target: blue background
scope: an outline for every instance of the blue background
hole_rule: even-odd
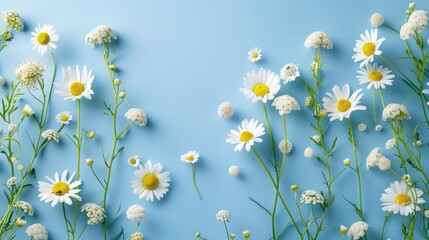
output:
[[[1,53],[0,72],[8,80],[14,79],[14,69],[27,58],[39,59],[50,66],[46,76],[51,76],[52,65],[49,56],[40,56],[31,47],[30,34],[38,23],[54,24],[60,36],[56,52],[59,67],[86,65],[95,73],[94,100],[83,102],[83,128],[98,132],[96,140],[84,142],[83,158],[90,157],[95,160],[95,170],[103,171],[100,146],[111,147],[111,122],[103,115],[102,100],[111,98],[111,89],[100,48],[93,49],[85,43],[85,35],[98,24],[109,24],[120,38],[113,46],[115,61],[127,95],[121,114],[131,107],[140,107],[148,114],[149,124],[144,128],[133,127],[122,143],[126,148],[114,165],[108,213],[112,214],[118,205],[122,205],[123,210],[111,229],[112,236],[123,226],[127,237],[135,227],[123,213],[130,204],[140,203],[147,209],[147,219],[140,228],[147,240],[192,239],[197,230],[210,239],[225,239],[223,227],[214,217],[218,210],[227,209],[233,214],[230,229],[238,235],[245,229],[251,230],[253,239],[268,239],[270,235],[270,222],[268,216],[247,198],[251,196],[270,208],[274,197],[273,189],[251,152],[234,153],[232,145],[225,143],[226,134],[245,118],[263,119],[262,108],[246,99],[238,90],[246,73],[263,67],[278,72],[283,65],[290,62],[299,64],[303,78],[311,82],[309,67],[313,56],[313,50],[304,48],[303,42],[310,33],[317,30],[326,32],[334,42],[334,49],[324,53],[324,71],[325,81],[322,92],[329,91],[334,84],[350,84],[353,90],[360,88],[355,76],[359,66],[351,60],[355,41],[364,30],[371,28],[369,18],[373,12],[381,12],[389,23],[399,29],[409,2],[399,0],[323,1],[292,1],[224,0],[210,1],[188,0],[132,1],[50,1],[46,0],[30,1],[3,1],[1,10],[11,9],[19,12],[25,20],[25,33],[16,33],[13,42]],[[294,150],[289,156],[282,184],[286,199],[292,204],[292,196],[289,190],[290,184],[298,184],[301,190],[310,189],[323,190],[321,165],[302,156],[306,146],[316,147],[308,138],[314,134],[308,123],[311,119],[310,113],[302,104],[307,95],[299,81],[281,87],[280,93],[290,94],[299,100],[303,109],[288,116],[288,137],[294,144]],[[364,167],[365,157],[373,147],[382,146],[391,136],[387,123],[381,133],[375,133],[371,110],[352,114],[352,123],[367,123],[368,131],[357,134],[362,167],[365,215],[370,226],[369,239],[379,238],[384,214],[379,199],[383,191],[394,179],[391,174],[374,169],[367,171]],[[133,168],[128,165],[127,158],[137,153],[143,161],[147,159],[162,163],[172,178],[170,192],[161,201],[147,202],[131,192],[130,181],[134,179]],[[343,198],[356,199],[357,186],[355,174],[347,170],[333,187],[337,199],[326,223],[334,225],[325,231],[321,239],[340,239],[339,224],[349,225],[358,220],[357,216]],[[60,144],[51,144],[36,163],[37,177],[50,176],[65,169],[75,170],[75,150],[63,135]],[[51,239],[65,239],[65,232],[60,205],[53,208],[39,201],[35,187],[23,194],[22,199],[29,200],[35,207],[35,216],[27,219],[29,223],[40,222],[48,227]],[[332,159],[333,168],[338,171],[343,168],[343,158],[352,157],[352,149],[347,139],[347,127],[345,122],[334,122],[328,137],[339,136],[338,149]],[[387,38],[381,48],[384,55],[398,63],[403,51],[403,42],[387,28],[380,28],[380,35]],[[83,166],[83,202],[100,202],[102,193],[88,167]],[[203,199],[199,201],[192,186],[190,166],[180,161],[180,155],[190,150],[198,150],[202,156],[196,166],[196,177]],[[50,127],[56,127],[55,113],[69,109],[76,117],[76,103],[63,101],[56,93],[52,98]],[[411,90],[397,78],[393,86],[384,91],[386,102],[402,100]],[[217,117],[217,106],[224,101],[230,101],[236,108],[236,115],[228,120]],[[386,229],[388,237],[401,238],[400,223],[405,217],[395,216]],[[253,47],[262,48],[263,60],[255,64],[247,61],[247,51]],[[282,139],[281,121],[277,113],[270,108],[277,143]],[[412,98],[407,105],[413,116],[412,124],[422,120],[419,106],[414,107],[417,98]],[[102,226],[89,226],[83,239],[100,239]],[[363,104],[372,109],[372,91],[364,90]],[[235,177],[228,174],[228,167],[234,164],[241,168],[241,176]],[[8,169],[3,160],[0,164],[0,181],[6,181]],[[264,142],[256,146],[268,156],[268,138],[264,135]],[[416,1],[417,9],[429,9],[428,1]],[[393,161],[393,168],[398,169],[398,162],[391,151],[384,151]],[[282,239],[295,237],[291,227]],[[65,129],[73,133],[76,126],[74,122]],[[25,97],[21,103],[32,103],[31,98]],[[427,137],[423,136],[424,149],[427,149]],[[285,223],[287,219],[279,216],[279,223]],[[20,159],[28,157],[30,153],[25,151]],[[17,239],[26,238],[22,230]],[[82,223],[87,220],[81,215]],[[56,81],[62,81],[59,74]]]

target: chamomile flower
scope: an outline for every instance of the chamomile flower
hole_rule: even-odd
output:
[[[131,184],[135,194],[138,194],[140,199],[144,198],[148,201],[153,201],[155,196],[159,200],[169,191],[168,187],[170,186],[169,181],[170,181],[169,172],[162,172],[163,166],[159,163],[152,165],[151,160],[148,160],[144,166],[140,165],[138,171],[137,169],[134,173],[138,180],[132,180]]]
[[[265,130],[262,123],[258,124],[259,122],[253,119],[249,120],[245,119],[242,123],[241,127],[238,125],[238,131],[232,129],[228,135],[230,137],[226,141],[227,143],[236,144],[234,151],[241,151],[245,145],[246,150],[249,151],[255,142],[262,142],[261,136],[265,135]]]
[[[366,68],[361,68],[358,72],[360,75],[357,76],[358,80],[359,80],[360,84],[364,84],[368,83],[367,88],[368,90],[372,87],[376,88],[374,89],[379,89],[380,87],[384,89],[387,85],[392,85],[393,79],[396,76],[393,74],[391,74],[391,70],[388,68],[381,66],[383,65],[378,65],[378,63],[373,63],[375,64],[368,64],[364,67]]]
[[[55,83],[58,89],[55,92],[64,97],[64,100],[70,100],[75,101],[84,97],[89,100],[91,100],[91,95],[94,94],[93,90],[91,89],[94,78],[91,70],[88,71],[86,66],[83,66],[82,73],[77,65],[75,71],[70,65],[67,69],[65,68],[62,69],[62,77],[65,84],[59,84]]]
[[[247,73],[246,77],[243,80],[244,87],[239,90],[249,99],[254,103],[261,101],[265,104],[268,100],[272,100],[280,89],[279,78],[275,73],[265,69],[261,68],[258,72],[254,71]]]
[[[138,167],[140,164],[140,160],[138,156],[139,155],[134,155],[128,158],[128,163],[133,167]]]
[[[323,106],[329,114],[331,122],[332,121],[338,119],[341,121],[345,118],[349,118],[351,113],[356,110],[364,110],[367,108],[364,106],[359,104],[363,94],[360,93],[362,89],[356,90],[350,97],[350,88],[348,84],[345,84],[341,90],[336,84],[333,88],[333,93],[325,93],[329,96],[323,98]]]
[[[410,214],[414,214],[414,210],[419,211],[421,210],[418,204],[422,204],[426,202],[423,198],[419,198],[423,195],[423,191],[417,188],[411,187],[407,185],[404,181],[400,182],[396,181],[390,184],[390,188],[385,189],[385,193],[383,193],[380,199],[382,202],[383,207],[382,210],[385,211],[392,212],[395,214],[399,213],[402,215],[407,216]]]
[[[38,27],[36,27],[35,32],[30,33],[34,36],[31,38],[31,42],[33,46],[33,50],[37,48],[38,52],[43,55],[49,50],[52,49],[56,49],[58,45],[54,44],[59,40],[59,36],[56,34],[56,30],[53,25],[49,25],[45,24],[42,27],[39,23]]]
[[[353,49],[355,53],[352,57],[356,63],[357,62],[361,62],[360,65],[361,68],[365,65],[374,60],[374,55],[381,55],[382,51],[378,49],[382,43],[385,39],[386,38],[382,38],[378,39],[378,30],[376,29],[371,29],[371,31],[365,30],[365,35],[363,34],[360,35],[361,39],[360,40],[356,40],[356,45],[354,49]]]
[[[184,162],[193,164],[197,162],[199,158],[199,153],[195,151],[190,151],[185,154],[181,155],[180,159]]]
[[[55,177],[56,178],[52,179],[46,176],[49,182],[45,182],[41,181],[38,182],[39,189],[39,193],[40,201],[43,201],[47,203],[51,202],[51,206],[54,207],[58,203],[65,203],[71,206],[72,202],[72,198],[78,201],[82,200],[78,194],[81,190],[77,188],[82,182],[81,180],[73,181],[74,173],[67,179],[68,170],[66,170],[62,173],[61,178],[58,172],[55,173]]]
[[[73,116],[69,113],[71,112],[66,111],[62,111],[64,112],[61,112],[56,115],[56,119],[58,123],[65,124],[69,124],[70,122],[73,118]]]
[[[248,60],[254,63],[255,62],[259,61],[262,57],[261,51],[260,49],[255,47],[256,48],[252,48],[248,53]]]

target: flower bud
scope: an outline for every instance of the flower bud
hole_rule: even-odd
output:
[[[114,71],[118,70],[117,69],[116,65],[111,64],[111,65],[108,66],[109,70]]]
[[[92,166],[94,161],[92,160],[94,159],[89,158],[87,159],[86,160],[86,165],[90,167]]]
[[[409,9],[414,10],[416,6],[417,5],[413,2],[409,4]]]
[[[248,239],[250,236],[250,231],[248,230],[244,230],[242,233],[243,237],[246,239]]]
[[[319,118],[323,118],[326,117],[327,113],[327,111],[325,110],[320,110],[319,113]]]
[[[120,86],[119,85],[121,84],[121,80],[117,78],[115,79],[114,80],[114,85]]]
[[[119,97],[122,99],[124,99],[126,95],[124,91],[120,91],[122,92],[119,92]]]
[[[89,131],[88,133],[87,131],[87,136],[89,139],[93,139],[95,137],[96,133],[95,131]]]
[[[11,41],[13,38],[13,36],[10,31],[8,31],[4,33],[3,36],[4,40],[7,41]]]
[[[195,236],[196,238],[200,238],[201,237],[201,233],[200,232],[196,232]]]
[[[340,228],[340,232],[342,235],[346,234],[348,230],[347,227],[346,227],[343,225],[341,225]]]
[[[230,237],[231,240],[234,239],[236,238],[234,237],[236,237],[234,233],[230,233],[229,237]]]
[[[24,226],[25,226],[26,222],[26,221],[20,218],[18,218],[15,223],[18,228],[20,228]]]
[[[299,188],[299,186],[294,184],[295,185],[291,185],[290,189],[293,191],[297,191]]]
[[[22,172],[24,169],[25,168],[24,165],[21,164],[17,166],[18,171]]]
[[[309,107],[310,106],[313,104],[313,100],[309,95],[305,100],[305,106]]]
[[[348,158],[347,158],[343,160],[344,164],[345,167],[346,165],[346,167],[350,166],[351,162],[352,161]]]
[[[405,182],[410,182],[411,180],[411,178],[409,174],[406,174],[402,176],[402,180]]]
[[[408,15],[412,14],[410,13],[412,12],[408,9],[404,12]]]

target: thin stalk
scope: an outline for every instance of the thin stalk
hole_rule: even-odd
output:
[[[264,113],[266,119],[268,132],[269,132],[270,139],[272,147],[272,149],[275,165],[277,165],[277,160],[276,153],[275,144],[272,131],[271,128],[271,126],[267,110],[266,103],[263,103],[263,107]]]
[[[66,212],[64,203],[62,203],[63,216],[65,221],[66,231],[67,236],[67,240],[69,240],[69,230],[68,225]]]
[[[77,170],[76,179],[79,180],[80,178],[81,157],[81,149],[82,139],[81,118],[81,99],[78,99],[77,102],[78,113],[77,122],[77,130],[76,134],[77,140],[76,148],[77,152]],[[76,230],[77,224],[77,220],[79,209],[79,201],[75,201],[74,208],[74,216],[72,234],[73,239],[75,239]]]
[[[196,184],[195,177],[195,168],[194,164],[191,163],[192,169],[192,179],[194,187],[198,195],[200,200],[202,199],[201,195]]]
[[[226,221],[223,221],[225,229],[227,236],[227,240],[230,240],[229,236],[229,232],[227,226]]]
[[[362,190],[362,186],[361,179],[359,162],[358,158],[357,149],[353,133],[353,130],[350,119],[348,118],[347,117],[348,127],[349,125],[350,140],[352,144],[353,148],[354,155],[355,161],[355,166],[358,180],[358,184],[359,202],[359,209],[360,211],[359,216],[362,221],[364,221],[363,210]]]

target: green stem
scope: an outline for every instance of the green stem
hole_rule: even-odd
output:
[[[227,240],[230,240],[229,236],[229,232],[227,226],[226,221],[223,221],[225,229],[227,236]]]
[[[191,164],[192,168],[192,178],[194,187],[198,195],[200,200],[202,199],[201,195],[196,184],[195,177],[195,168],[194,164]]]
[[[269,133],[272,149],[275,164],[277,167],[277,160],[276,153],[275,144],[271,128],[271,126],[268,113],[267,110],[266,103],[263,103],[263,107],[264,113],[266,120],[267,124],[267,128]]]
[[[62,204],[63,216],[65,221],[66,231],[67,236],[67,240],[69,240],[69,230],[68,225],[66,212],[65,208],[65,204],[63,202]]]
[[[362,221],[364,221],[363,210],[362,190],[362,187],[359,162],[358,158],[357,149],[354,136],[353,134],[353,130],[350,119],[348,118],[347,117],[348,127],[349,125],[350,140],[352,144],[353,148],[354,155],[355,161],[355,166],[358,180],[358,184],[359,202],[359,209],[360,211],[359,216]]]
[[[78,117],[77,118],[77,131],[76,136],[78,140],[77,141],[77,146],[76,144],[77,152],[77,170],[76,179],[79,180],[80,178],[81,157],[81,150],[82,138],[81,117],[81,99],[77,99],[77,109],[78,107],[77,113]],[[77,220],[79,209],[79,201],[75,201],[74,208],[74,218],[73,223],[72,236],[74,240],[75,238],[77,226]]]
[[[84,227],[78,237],[78,240],[80,240],[88,225],[88,223],[86,223]]]

